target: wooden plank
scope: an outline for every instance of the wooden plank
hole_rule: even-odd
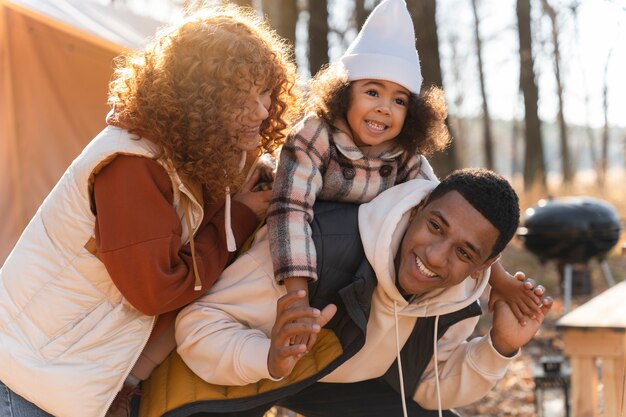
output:
[[[602,370],[602,379],[604,386],[603,394],[604,412],[604,416],[624,416],[620,412],[624,398],[624,366],[626,357],[622,356],[617,358],[609,359],[603,359]]]
[[[564,351],[571,356],[590,356],[612,358],[626,356],[626,333],[616,333],[609,330],[602,329],[594,330],[576,330],[568,329],[563,331]]]
[[[572,417],[599,417],[598,400],[598,374],[593,357],[572,357],[570,362],[572,371],[571,379],[572,383]]]
[[[626,298],[626,281],[622,281],[592,299],[561,318],[557,323],[557,327],[563,330],[567,328],[609,328],[619,332],[626,332],[626,309],[623,302]]]

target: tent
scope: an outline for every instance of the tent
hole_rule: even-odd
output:
[[[112,59],[125,49],[135,49],[145,44],[162,23],[112,7],[81,0],[0,0],[0,265],[3,263],[22,231],[45,197],[71,162],[83,148],[105,125],[107,90],[113,70]]]

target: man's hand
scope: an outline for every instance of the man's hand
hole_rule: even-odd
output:
[[[553,301],[551,297],[544,297],[542,303],[534,319],[528,321],[526,325],[521,325],[507,303],[503,301],[496,301],[494,305],[493,326],[491,330],[491,337],[494,348],[501,354],[509,357],[514,355],[518,349],[527,343],[534,337],[548,312],[552,308]]]
[[[305,333],[316,335],[321,329],[336,313],[336,306],[331,304],[325,307],[322,311],[310,307],[302,308],[296,303],[306,297],[306,292],[302,290],[297,291],[289,292],[280,298],[277,303],[277,310],[276,321],[271,333],[271,344],[267,362],[270,375],[274,378],[279,378],[289,375],[298,361],[307,351],[307,346],[303,344],[291,344],[290,342],[294,336]],[[314,319],[314,323],[305,323],[300,320],[306,318]]]

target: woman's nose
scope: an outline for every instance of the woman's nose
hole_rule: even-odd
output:
[[[248,117],[256,121],[263,121],[270,115],[267,108],[261,99],[257,99],[251,107],[247,109],[249,114],[248,113]]]

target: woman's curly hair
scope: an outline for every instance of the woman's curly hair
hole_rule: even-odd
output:
[[[295,88],[296,72],[288,45],[261,19],[254,15],[253,10],[228,6],[198,13],[189,17],[181,24],[162,30],[152,45],[144,50],[126,54],[116,58],[116,70],[109,87],[109,103],[115,109],[108,121],[159,144],[162,155],[169,159],[179,173],[206,186],[211,196],[221,195],[225,186],[240,186],[244,176],[238,165],[241,153],[237,145],[237,135],[242,127],[239,121],[251,91],[255,88],[269,89],[271,100],[268,118],[261,124],[259,152],[272,152],[283,142],[287,128],[299,114],[298,95]]]
[[[418,94],[410,94],[406,118],[401,131],[395,140],[400,143],[406,152],[411,155],[417,153],[427,156],[431,155],[435,152],[443,150],[449,145],[451,139],[445,121],[447,117],[447,110],[443,89],[433,86]],[[333,64],[319,71],[310,82],[310,88],[307,103],[307,110],[312,112],[332,126],[335,120],[347,120],[347,111],[351,103],[351,90],[352,82],[347,80],[347,76],[339,64]]]

